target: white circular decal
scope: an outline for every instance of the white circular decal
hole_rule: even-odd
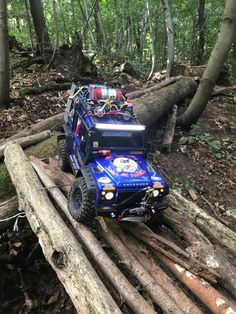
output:
[[[123,157],[118,157],[120,158],[116,158],[113,163],[116,168],[117,171],[120,172],[126,172],[131,173],[136,171],[138,167],[138,164],[133,160],[129,158]]]
[[[106,184],[111,182],[111,180],[107,177],[102,177],[98,179],[98,182]]]

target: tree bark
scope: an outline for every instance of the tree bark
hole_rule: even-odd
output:
[[[99,4],[99,0],[98,0],[95,2],[94,9],[94,15],[96,30],[97,43],[97,47],[103,46],[102,47],[103,51],[107,50],[106,49],[106,37],[102,21],[101,17]]]
[[[139,280],[143,287],[148,293],[156,304],[158,304],[165,313],[183,313],[181,309],[178,306],[167,294],[161,287],[152,277],[146,270],[138,261],[124,244],[117,235],[117,233],[121,232],[117,227],[115,223],[107,219],[99,218],[99,232],[106,240],[116,252],[121,260],[124,264],[135,277]]]
[[[193,256],[205,263],[209,267],[215,270],[220,276],[218,282],[230,293],[236,298],[236,268],[229,261],[224,253],[221,248],[212,244],[209,240],[189,219],[187,215],[175,210],[175,211],[169,208],[164,212],[164,222],[172,229],[174,233],[179,235],[179,237],[187,242],[187,246],[186,250]]]
[[[54,25],[56,40],[55,38],[55,43],[52,56],[50,61],[47,67],[48,69],[49,70],[53,65],[55,61],[57,52],[59,47],[59,33],[58,20],[57,13],[56,0],[52,0],[53,16]]]
[[[146,96],[146,95],[137,99],[134,99],[135,108],[135,112],[139,120],[142,124],[149,125],[156,121],[165,114],[177,103],[184,100],[184,99],[192,94],[196,91],[197,86],[196,82],[192,79],[188,78],[182,78],[175,83],[170,85],[165,88],[161,89],[157,92]]]
[[[47,188],[52,197],[70,222],[79,238],[82,242],[103,274],[110,282],[118,292],[121,297],[134,312],[139,314],[146,313],[153,314],[155,313],[150,306],[130,283],[111,260],[102,248],[100,244],[91,231],[85,226],[75,221],[68,212],[67,204],[67,200],[60,190],[55,185],[59,180],[67,185],[68,181],[64,177],[64,173],[60,170],[51,172],[51,166],[45,164],[36,158],[30,159],[33,160],[32,164],[43,183]],[[71,184],[73,183],[74,179],[72,175]]]
[[[48,32],[44,15],[43,6],[41,0],[29,0],[30,8],[32,17],[37,40],[41,54],[44,54],[45,49],[52,49],[52,47],[50,39]]]
[[[163,150],[166,151],[170,152],[171,150],[171,144],[172,146],[175,130],[176,120],[177,116],[177,112],[178,108],[177,105],[174,105],[172,110],[173,111],[169,113],[167,122],[166,127],[165,133],[163,138],[162,147]]]
[[[171,10],[169,0],[161,0],[164,9],[165,21],[166,19],[167,37],[167,61],[166,74],[166,78],[172,77],[171,76],[171,71],[173,66],[174,60],[174,34],[172,18],[171,14]]]
[[[169,277],[157,263],[150,251],[148,251],[146,247],[139,241],[138,241],[133,237],[124,233],[120,231],[119,236],[126,245],[132,254],[136,257],[139,262],[149,273],[156,282],[158,282],[163,289],[174,301],[180,308],[184,313],[198,314],[202,313],[198,307],[190,300],[180,288],[175,281]]]
[[[226,58],[231,47],[235,32],[236,26],[236,1],[232,0],[225,1],[225,7],[223,20],[218,38],[207,65],[207,67],[200,82],[199,86],[195,95],[189,106],[182,116],[179,122],[182,126],[187,128],[196,123],[204,110],[210,97],[215,84],[217,78]]]
[[[9,106],[10,96],[9,98],[10,90],[10,84],[9,63],[9,55],[8,34],[7,13],[7,1],[5,0],[1,0],[0,3],[0,57],[0,108],[6,108]]]
[[[191,273],[161,254],[158,253],[156,254],[162,263],[178,278],[181,282],[185,284],[188,289],[193,292],[193,294],[197,296],[199,300],[209,308],[211,312],[215,314],[219,314],[236,313],[236,305],[227,298],[221,293],[208,284],[205,280],[198,277]]]
[[[26,137],[32,135],[37,134],[44,131],[48,130],[53,131],[60,130],[62,126],[64,117],[64,113],[61,113],[54,116],[50,117],[35,124],[33,124],[27,127],[21,131],[17,133],[5,140],[0,141],[0,145],[5,145],[3,144],[7,142],[6,141],[14,140],[19,138]]]
[[[5,151],[5,162],[20,199],[20,207],[24,209],[31,227],[38,237],[45,256],[51,265],[70,296],[73,303],[76,309],[79,313],[121,313],[121,312],[90,264],[76,239],[57,212],[47,195],[36,174],[22,150],[20,146],[16,144],[10,144]]]
[[[19,138],[13,141],[14,142],[20,145],[21,145],[22,148],[25,148],[29,146],[34,145],[41,142],[51,136],[51,132],[48,130],[42,132],[37,134]],[[3,154],[5,149],[9,142],[10,141],[6,141],[4,144],[0,144],[0,161],[3,157]]]
[[[196,55],[195,60],[195,64],[198,65],[202,64],[203,60],[204,51],[205,39],[205,0],[198,0],[198,34]]]
[[[209,215],[202,209],[192,202],[187,200],[182,196],[175,190],[171,190],[171,193],[167,196],[169,203],[172,208],[175,208],[181,212],[183,212],[188,215],[195,224],[205,233],[222,245],[228,248],[232,252],[236,255],[236,234],[232,230],[225,226],[217,220]]]

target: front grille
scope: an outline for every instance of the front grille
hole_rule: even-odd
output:
[[[138,192],[136,191],[128,191],[124,192],[119,192],[118,195],[117,200],[117,204],[119,204],[126,200]],[[147,191],[143,191],[139,193],[131,200],[125,205],[134,204],[140,204],[140,203],[145,195],[145,192]]]

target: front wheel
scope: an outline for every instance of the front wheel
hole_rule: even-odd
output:
[[[79,222],[86,224],[89,224],[94,219],[96,214],[95,209],[95,200],[92,200],[89,198],[87,186],[85,181],[83,177],[79,177],[74,183],[71,188],[69,195],[68,207],[69,211],[73,218]]]

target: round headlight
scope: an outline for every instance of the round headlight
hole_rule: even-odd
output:
[[[153,197],[157,197],[159,195],[159,191],[158,190],[154,190],[153,193]]]
[[[112,192],[107,192],[105,196],[106,200],[112,200],[114,196],[114,193]]]

